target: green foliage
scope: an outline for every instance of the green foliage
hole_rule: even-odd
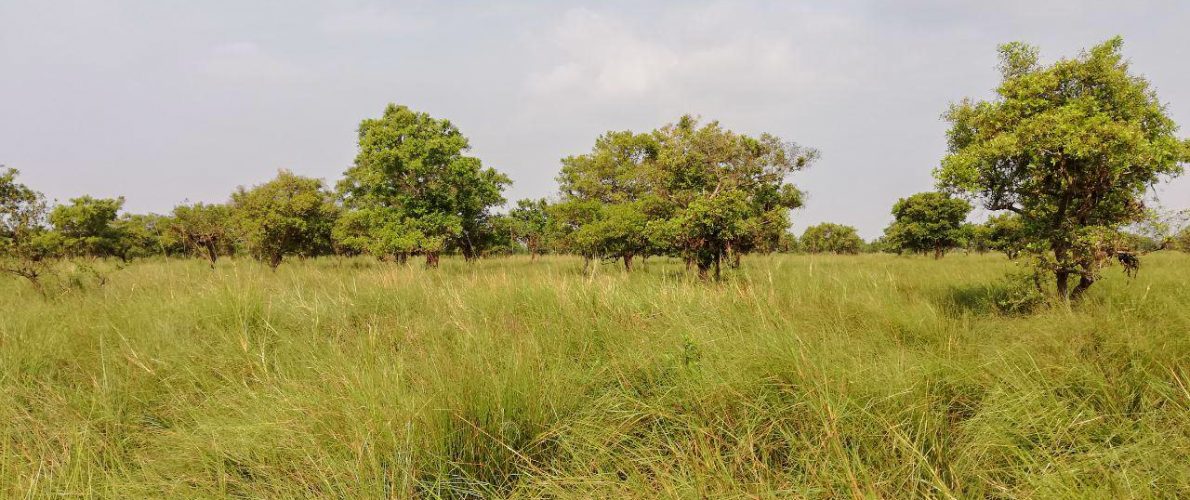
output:
[[[647,134],[609,132],[598,139],[591,153],[564,159],[559,181],[562,198],[558,210],[558,239],[576,253],[592,257],[610,256],[623,258],[628,268],[634,255],[680,255],[698,267],[700,276],[706,277],[713,268],[717,277],[723,258],[748,252],[774,250],[788,227],[788,210],[802,205],[802,193],[786,181],[790,173],[809,166],[819,154],[765,133],[755,138],[724,129],[715,121],[699,127],[697,120],[686,115],[677,122]]]
[[[469,259],[479,256],[483,228],[491,208],[504,202],[501,192],[510,182],[506,176],[490,168],[484,168],[479,159],[464,154],[469,148],[468,141],[452,123],[390,103],[381,118],[364,120],[359,126],[359,150],[354,165],[345,172],[338,188],[347,209],[364,211],[348,220],[350,227],[338,230],[354,242],[347,245],[384,256],[406,256],[413,253],[425,254],[428,265],[436,265],[439,254],[448,247],[457,248]]]
[[[153,256],[167,256],[178,255],[185,252],[185,248],[178,236],[170,229],[173,222],[170,217],[156,214],[125,214],[118,219],[113,224],[115,231],[119,236],[116,254],[125,260]]]
[[[551,224],[549,203],[543,198],[541,199],[522,199],[517,201],[517,205],[509,211],[508,218],[509,230],[511,237],[523,245],[532,257],[542,254],[549,246],[549,239]]]
[[[1039,64],[1037,49],[1017,42],[1000,47],[1002,80],[995,100],[980,102],[964,100],[947,111],[949,152],[935,173],[942,187],[964,192],[978,199],[990,210],[1005,210],[1020,214],[1027,244],[1050,254],[1042,260],[1055,275],[1058,294],[1076,298],[1094,283],[1106,256],[1111,254],[1112,233],[1124,225],[1139,221],[1145,214],[1143,199],[1146,189],[1160,179],[1182,174],[1184,162],[1190,160],[1190,143],[1175,136],[1177,128],[1146,79],[1132,73],[1121,53],[1122,39],[1114,38],[1073,59],[1062,59],[1047,67]],[[1079,276],[1077,287],[1068,292],[1068,277]]]
[[[965,251],[970,252],[984,253],[992,249],[991,230],[986,224],[964,223],[959,228],[960,239],[958,243]]]
[[[180,205],[174,208],[170,222],[170,231],[188,252],[205,256],[213,267],[220,255],[230,255],[233,251],[235,231],[231,210],[226,204],[205,204],[200,202],[189,205]]]
[[[859,254],[864,244],[855,227],[827,222],[808,227],[804,232],[800,240],[800,246],[803,252],[812,253]]]
[[[940,258],[950,249],[961,245],[966,238],[964,222],[972,207],[967,201],[936,192],[923,192],[897,201],[892,210],[894,221],[885,231],[887,244],[899,252],[923,253],[932,252],[936,258]]]
[[[275,269],[287,255],[315,256],[331,252],[331,233],[339,212],[330,193],[325,190],[322,180],[298,176],[282,169],[275,179],[249,189],[241,187],[232,195],[231,207],[239,232],[250,253],[259,260],[266,262]]]
[[[113,199],[100,199],[89,196],[70,199],[70,204],[56,206],[49,212],[49,220],[60,239],[63,251],[69,256],[82,256],[101,257],[122,255],[121,242],[123,237],[116,222],[119,213],[125,201],[122,197]]]
[[[1026,247],[1028,240],[1024,230],[1024,224],[1022,219],[1019,215],[1012,213],[1006,213],[993,216],[982,226],[986,228],[990,248],[1004,253],[1011,259],[1015,259]]]
[[[18,182],[16,178],[19,173],[16,169],[0,167],[0,271],[25,278],[41,291],[38,279],[47,269],[45,261],[57,253],[57,243],[50,237],[46,227],[47,206],[43,195]]]

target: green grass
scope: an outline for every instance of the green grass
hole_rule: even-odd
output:
[[[109,273],[105,286],[83,285],[43,300],[26,282],[0,279],[0,497],[86,496],[107,497],[674,497],[1188,497],[1190,487],[1190,254],[1149,255],[1135,281],[1113,267],[1080,305],[1047,307],[1029,316],[1001,314],[993,304],[999,280],[1013,267],[1001,256],[950,256],[942,260],[872,255],[850,257],[754,256],[722,283],[706,284],[687,278],[678,262],[653,259],[630,275],[609,264],[584,275],[580,260],[568,257],[491,259],[473,265],[449,259],[436,271],[360,259],[287,262],[275,273],[252,261],[222,261],[213,272],[200,261],[146,261]]]

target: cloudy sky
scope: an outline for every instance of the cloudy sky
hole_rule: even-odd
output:
[[[769,132],[822,150],[822,161],[795,180],[809,194],[808,207],[795,213],[797,228],[825,220],[855,225],[869,238],[880,234],[895,199],[932,187],[930,173],[943,154],[945,124],[938,118],[949,102],[968,96],[986,97],[997,83],[995,46],[1018,39],[1039,45],[1047,61],[1121,34],[1134,70],[1149,77],[1186,135],[1190,135],[1190,1],[1089,1],[738,1],[465,2],[151,1],[0,1],[0,163],[20,169],[25,182],[59,201],[83,194],[126,197],[129,211],[167,211],[180,201],[224,201],[236,185],[261,183],[282,168],[334,182],[353,159],[355,126],[393,101],[454,121],[471,140],[474,154],[513,177],[509,199],[552,195],[560,157],[588,151],[597,135],[609,129],[649,130],[687,113],[720,120],[727,127],[748,133]],[[1169,208],[1190,208],[1190,177],[1159,188],[1160,201]]]

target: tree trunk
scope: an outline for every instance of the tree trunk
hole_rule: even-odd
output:
[[[1071,293],[1071,300],[1078,300],[1087,289],[1094,283],[1095,280],[1085,275],[1080,277],[1080,279],[1078,283]]]
[[[435,252],[426,253],[426,267],[436,269],[439,265],[439,254]]]
[[[1069,272],[1065,270],[1055,271],[1056,279],[1056,287],[1058,295],[1063,298],[1068,298],[1068,282]]]
[[[720,252],[715,255],[714,264],[714,279],[717,281],[721,279],[721,263],[723,256],[723,252]]]
[[[940,246],[936,246],[934,250],[934,256],[935,260],[941,259],[944,253],[943,248]]]
[[[209,243],[205,245],[207,251],[209,263],[211,268],[214,269],[217,259],[217,249],[213,243]]]

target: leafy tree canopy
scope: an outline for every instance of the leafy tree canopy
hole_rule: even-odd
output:
[[[69,200],[69,204],[55,206],[49,215],[49,220],[60,237],[66,253],[77,256],[109,256],[120,255],[121,235],[115,222],[124,202],[124,198],[102,199],[83,196]]]
[[[249,189],[241,187],[232,196],[231,205],[239,231],[250,253],[275,269],[286,255],[298,255],[311,256],[327,252],[330,248],[331,234],[338,212],[331,194],[325,190],[322,180],[299,176],[282,169],[275,179]]]
[[[348,169],[338,187],[347,209],[364,211],[345,222],[367,233],[356,233],[355,238],[375,240],[365,246],[371,251],[391,251],[404,254],[425,253],[428,265],[436,265],[439,255],[448,245],[458,248],[468,259],[478,256],[480,233],[491,208],[504,202],[501,192],[511,182],[506,176],[490,168],[484,168],[480,160],[464,154],[469,148],[469,142],[452,123],[391,103],[380,118],[363,120],[359,128],[359,149],[354,166]],[[339,233],[353,233],[344,227]],[[397,230],[400,234],[385,234]]]
[[[991,101],[965,100],[951,106],[945,117],[952,125],[948,133],[949,153],[935,173],[941,187],[968,194],[981,201],[987,209],[1011,211],[1021,216],[1024,237],[1049,251],[1040,260],[1042,268],[1053,271],[1059,295],[1077,297],[1094,283],[1105,256],[1111,254],[1115,234],[1122,225],[1138,221],[1144,214],[1143,196],[1147,188],[1160,180],[1183,173],[1183,163],[1190,160],[1190,143],[1175,136],[1178,129],[1146,79],[1132,73],[1121,52],[1123,42],[1118,36],[1070,59],[1063,58],[1048,66],[1040,64],[1037,48],[1017,42],[1000,46],[1001,83]],[[1073,276],[1080,278],[1075,288],[1068,293],[1068,279]]]
[[[806,228],[800,240],[800,246],[803,251],[810,253],[856,254],[860,252],[864,244],[863,240],[859,235],[855,227],[826,222]]]
[[[899,251],[918,252],[933,252],[935,257],[939,258],[949,249],[958,246],[964,242],[964,233],[963,224],[972,207],[967,201],[937,192],[923,192],[896,201],[892,210],[894,221],[885,231],[887,243]]]

